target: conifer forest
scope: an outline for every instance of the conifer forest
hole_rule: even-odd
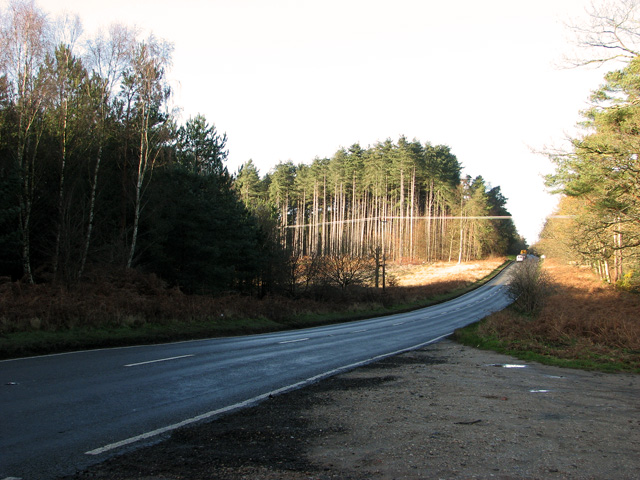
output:
[[[116,24],[88,39],[80,36],[80,22],[75,16],[53,19],[31,2],[11,2],[0,18],[0,276],[15,281],[71,285],[104,272],[130,268],[153,274],[188,293],[215,293],[233,291],[262,294],[312,280],[308,270],[324,262],[357,261],[376,272],[385,261],[465,261],[519,250],[522,246],[499,186],[491,186],[481,177],[462,176],[462,165],[450,147],[399,137],[364,147],[356,143],[347,148],[338,147],[332,158],[299,159],[300,163],[280,162],[262,176],[250,159],[234,173],[227,171],[227,138],[202,114],[183,120],[173,107],[167,73],[171,67],[172,45],[153,35],[143,37],[133,28]],[[307,276],[299,273],[305,265]]]

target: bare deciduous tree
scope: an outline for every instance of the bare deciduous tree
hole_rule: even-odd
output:
[[[350,285],[355,285],[363,283],[371,274],[372,267],[370,259],[366,257],[356,257],[345,254],[336,254],[324,257],[323,272],[326,279],[331,283],[338,286],[345,292]]]
[[[97,108],[95,121],[97,150],[91,183],[88,217],[78,275],[82,276],[85,268],[91,242],[95,215],[95,207],[99,174],[102,160],[103,147],[106,140],[106,123],[112,98],[116,94],[135,43],[137,31],[119,24],[112,24],[109,28],[107,33],[101,32],[87,44],[87,64],[96,74],[96,79],[99,83],[96,89],[99,98],[96,99]]]
[[[75,46],[82,32],[82,26],[78,16],[66,14],[58,18],[53,25],[53,43],[55,50],[52,54],[48,55],[45,61],[44,78],[47,94],[47,110],[53,113],[53,124],[59,138],[60,149],[59,154],[60,169],[59,178],[55,249],[52,262],[53,273],[57,278],[63,237],[64,210],[63,206],[66,195],[67,184],[66,180],[67,166],[69,159],[70,139],[71,133],[70,123],[81,116],[77,110],[80,109],[79,100],[82,96],[82,85],[87,77],[86,72],[74,51]]]
[[[517,264],[512,270],[508,293],[515,303],[516,308],[527,314],[535,314],[541,309],[550,291],[549,277],[541,267],[541,263],[535,258],[527,258],[526,260]]]
[[[613,61],[621,61],[625,63],[629,61],[640,53],[640,0],[610,0],[591,5],[587,12],[587,18],[582,21],[567,24],[567,26],[574,35],[574,42],[581,51],[572,58],[567,58],[566,62],[571,66],[601,65]]]
[[[44,88],[39,73],[49,48],[49,32],[50,26],[44,13],[37,8],[33,0],[11,1],[7,12],[0,25],[0,70],[6,75],[9,94],[15,107],[17,116],[14,149],[21,176],[22,189],[20,201],[20,229],[22,244],[22,259],[24,275],[28,282],[33,283],[33,276],[31,266],[31,218],[35,186],[35,158],[42,130],[38,128],[38,119],[41,115],[44,96]]]
[[[160,137],[167,132],[162,127],[169,118],[160,111],[170,95],[170,90],[165,79],[165,70],[171,62],[172,45],[151,35],[146,41],[139,42],[134,50],[129,71],[125,76],[125,82],[130,91],[135,104],[137,128],[139,139],[137,170],[135,177],[135,193],[133,226],[127,264],[127,268],[132,266],[136,249],[137,240],[142,204],[143,188],[154,167],[159,151],[159,146],[162,142]]]

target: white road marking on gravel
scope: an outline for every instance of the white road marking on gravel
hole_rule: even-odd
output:
[[[130,367],[148,364],[162,362],[179,359],[190,357],[194,357],[194,354],[188,354],[190,355],[185,355],[166,358],[159,359],[148,361],[123,365],[126,367]]]
[[[277,342],[280,344],[284,344],[300,342],[309,340],[311,338],[308,337],[304,338],[285,341],[283,341]]]
[[[450,332],[429,341],[390,353],[378,355],[349,365],[330,370],[295,383],[254,397],[238,403],[231,405],[196,416],[171,425],[156,429],[118,442],[112,443],[96,449],[85,452],[86,455],[98,455],[130,444],[166,433],[188,425],[214,417],[227,412],[254,405],[267,398],[301,388],[328,377],[389,357],[421,348],[437,342],[451,335],[454,332]]]

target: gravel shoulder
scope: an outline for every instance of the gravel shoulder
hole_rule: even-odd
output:
[[[466,347],[447,340],[332,377],[300,390],[274,397],[256,406],[210,422],[179,430],[163,441],[117,456],[67,479],[167,480],[188,479],[256,480],[395,479],[640,479],[640,376],[579,371],[522,362],[507,356]]]

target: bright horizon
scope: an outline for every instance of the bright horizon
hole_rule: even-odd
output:
[[[79,15],[87,37],[115,22],[139,27],[175,44],[171,73],[175,105],[182,108],[181,122],[200,113],[221,132],[227,132],[230,155],[227,165],[231,173],[251,158],[263,176],[282,160],[308,164],[316,157],[330,157],[340,148],[359,143],[364,148],[389,138],[396,142],[401,135],[427,143],[448,145],[463,165],[463,175],[482,176],[490,186],[500,186],[519,233],[532,243],[536,240],[546,216],[553,212],[557,199],[545,192],[542,175],[554,171],[549,159],[532,151],[565,144],[566,135],[575,135],[580,110],[586,109],[589,95],[602,82],[605,70],[556,68],[572,50],[564,24],[585,17],[592,0],[542,0],[528,3],[505,0],[436,2],[429,0],[212,0],[111,0],[41,0],[36,4],[53,17],[65,11]]]

